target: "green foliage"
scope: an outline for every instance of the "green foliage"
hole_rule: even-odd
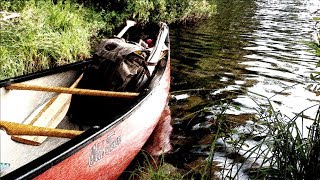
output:
[[[320,83],[319,85],[320,79],[320,72],[314,72],[316,73],[311,73],[310,75],[310,79],[314,81],[316,83],[310,84],[308,85],[307,88],[309,91],[315,93],[318,97],[320,94]]]
[[[128,179],[135,179],[150,180],[171,179],[184,179],[183,175],[178,172],[176,168],[169,164],[165,163],[163,154],[161,157],[153,157],[144,152],[142,153],[143,157],[143,164],[139,164],[137,168],[133,171]]]
[[[267,137],[265,137],[251,149],[247,151],[250,153],[242,155],[249,159],[253,153],[257,155],[258,158],[253,162],[253,166],[255,166],[255,162],[261,157],[264,159],[260,162],[258,167],[248,170],[251,178],[256,179],[317,179],[320,168],[320,105],[312,124],[305,129],[304,110],[291,119],[284,115],[280,112],[275,110],[269,101],[269,106],[267,110],[262,107],[258,114],[260,118],[259,122],[265,126],[267,131],[265,131]],[[262,148],[265,144],[269,147],[265,149]],[[237,143],[234,147],[239,146]],[[309,108],[315,108],[313,106]]]
[[[269,98],[259,95],[267,99],[270,105],[266,106],[261,106],[253,99],[258,105],[256,122],[250,126],[246,126],[246,131],[237,134],[232,138],[235,132],[228,132],[226,137],[230,135],[230,138],[225,138],[224,141],[229,149],[226,156],[230,156],[233,161],[232,165],[223,167],[221,171],[222,179],[236,178],[241,175],[240,171],[249,175],[251,179],[318,179],[318,172],[320,172],[320,108],[319,104],[310,107],[290,118],[280,112],[274,109]],[[317,113],[313,119],[305,119],[304,112],[312,108],[318,107]],[[254,140],[256,142],[250,146],[246,144],[246,140]],[[215,152],[211,151],[209,158]]]
[[[130,18],[142,24],[151,23],[157,23],[161,21],[169,24],[183,22],[207,17],[212,15],[215,11],[216,6],[214,4],[211,0],[204,0],[200,1],[196,0],[127,0],[129,1],[121,0],[102,1],[96,0],[79,0],[76,2],[82,2],[86,4],[93,6],[98,10],[103,10],[106,12],[106,16],[110,17],[112,14],[116,14],[118,16],[112,18],[114,22],[118,22],[117,17],[121,20]]]
[[[307,135],[308,136],[304,135],[303,127],[300,127],[297,125],[297,121],[301,121],[303,126],[304,123],[303,112],[302,112],[295,117],[289,121],[283,121],[283,115],[276,112],[272,109],[272,113],[273,121],[267,121],[268,126],[270,130],[269,135],[273,137],[272,147],[272,151],[273,155],[270,159],[271,165],[268,172],[273,172],[271,173],[267,173],[267,177],[280,177],[284,179],[317,179],[320,168],[320,109],[318,109],[318,112],[312,124],[308,129]]]
[[[1,25],[0,34],[1,32],[0,47],[0,79],[11,77],[36,71],[71,62],[90,56],[90,52],[91,48],[90,43],[91,37],[97,35],[98,30],[105,26],[105,24],[99,14],[78,4],[71,3],[68,1],[58,1],[55,5],[50,1],[2,1],[0,5],[1,10],[12,10],[21,9],[20,13],[20,17],[13,20],[0,21]]]
[[[26,5],[28,1],[29,0],[2,0],[4,1],[0,1],[0,10],[11,11],[21,11]]]
[[[102,33],[109,35],[127,19],[133,19],[143,25],[156,22],[163,21],[169,23],[186,21],[195,18],[199,18],[211,15],[214,12],[215,6],[207,1],[185,0],[112,0],[108,1],[92,0],[55,0],[51,1],[43,0],[4,0],[0,2],[0,11],[16,12],[20,13],[20,17],[12,20],[0,20],[0,31],[1,35],[0,46],[0,80],[7,78],[41,70],[87,58],[92,54],[92,50],[97,40],[98,33]]]
[[[168,23],[175,23],[184,22],[189,20],[201,18],[206,17],[212,15],[215,11],[215,5],[211,2],[210,4],[207,0],[202,1],[190,0],[129,0],[127,11],[132,13],[132,18],[133,18],[142,23],[153,22],[157,22],[162,21]]]

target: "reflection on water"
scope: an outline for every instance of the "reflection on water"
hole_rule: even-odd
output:
[[[171,118],[171,114],[170,109],[168,105],[166,105],[163,112],[162,113],[158,123],[148,141],[145,145],[144,148],[148,153],[149,154],[153,156],[159,156],[163,153],[166,153],[171,150],[170,137],[170,136],[172,132]]]
[[[261,0],[259,1],[232,1],[225,3],[218,4],[218,14],[211,19],[199,25],[173,31],[172,39],[173,74],[174,79],[172,89],[174,91],[182,89],[199,88],[218,90],[240,89],[261,94],[267,97],[273,96],[273,100],[277,101],[279,105],[278,108],[288,113],[300,111],[313,104],[319,102],[319,98],[305,88],[311,83],[310,77],[310,73],[316,71],[316,64],[319,60],[308,46],[314,23],[311,13],[319,6],[319,1],[280,1],[282,2]],[[234,100],[246,106],[243,96],[239,95]]]
[[[205,156],[208,151],[201,148],[196,148],[198,153],[193,153],[194,147],[202,146],[206,139],[204,127],[209,127],[214,115],[214,111],[224,103],[231,102],[239,106],[228,109],[227,113],[241,118],[245,117],[249,118],[251,113],[255,113],[257,107],[270,104],[264,97],[268,98],[275,109],[279,110],[290,118],[309,107],[320,103],[320,98],[306,88],[314,83],[309,77],[312,72],[320,71],[315,66],[320,59],[313,54],[313,50],[307,46],[310,42],[314,24],[312,13],[320,9],[320,0],[285,0],[281,1],[273,0],[232,0],[225,1],[217,0],[218,12],[214,17],[202,23],[181,29],[171,29],[172,51],[172,74],[173,78],[172,89],[178,97],[172,103],[173,118],[176,118],[174,130],[174,149],[185,155],[185,162],[192,163],[197,161],[199,157]],[[310,119],[314,119],[317,108],[311,108],[305,112],[304,116]],[[196,127],[203,128],[200,134],[194,128]],[[188,118],[188,124],[182,121]],[[185,164],[179,166],[188,169]],[[171,161],[171,163],[180,163]]]
[[[246,69],[257,72],[259,74],[249,78],[257,80],[256,84],[247,90],[269,97],[274,96],[271,100],[279,102],[273,104],[278,109],[287,114],[300,112],[314,104],[319,103],[319,99],[315,94],[305,89],[310,82],[310,73],[315,71],[316,63],[320,60],[313,55],[306,42],[310,41],[310,37],[314,23],[311,14],[315,7],[319,7],[319,1],[310,2],[310,1],[301,2],[293,1],[285,1],[280,3],[276,1],[269,3],[260,1],[256,3],[261,7],[257,9],[254,19],[259,20],[259,24],[252,34],[252,38],[249,44],[243,48],[251,52],[243,57],[247,60],[240,64],[246,65]],[[310,113],[310,118],[315,117],[315,114]]]

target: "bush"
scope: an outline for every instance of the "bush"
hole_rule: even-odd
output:
[[[126,19],[132,19],[142,24],[151,23],[157,23],[161,21],[169,24],[189,21],[210,16],[215,12],[216,7],[212,1],[213,0],[163,0],[127,0],[129,1],[121,0],[112,0],[108,1],[92,0],[78,0],[77,2],[85,3],[85,4],[96,7],[94,9],[101,11],[101,10],[105,11],[109,20],[112,15],[116,14],[117,16],[113,16],[113,19],[121,20]],[[116,23],[120,21],[115,21],[112,23]]]
[[[163,21],[169,24],[172,23],[176,23],[188,21],[205,17],[212,15],[215,11],[215,5],[205,0],[200,1],[192,0],[170,0],[172,1],[164,0],[130,0],[128,4],[127,11],[132,13],[132,18],[136,19],[142,23]]]

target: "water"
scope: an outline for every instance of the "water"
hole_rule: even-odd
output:
[[[314,55],[314,51],[309,47],[314,24],[313,17],[317,15],[315,11],[320,10],[320,1],[316,0],[230,0],[226,1],[217,0],[218,12],[211,18],[203,22],[183,28],[171,29],[172,69],[172,92],[175,97],[171,103],[172,115],[175,120],[174,125],[173,142],[174,152],[168,156],[173,160],[167,160],[179,168],[186,170],[192,170],[208,156],[210,148],[210,143],[216,127],[217,112],[224,111],[223,106],[230,103],[238,106],[231,106],[226,110],[227,120],[234,121],[228,128],[236,127],[252,119],[252,114],[256,113],[258,108],[267,107],[270,103],[277,110],[286,115],[288,119],[293,118],[298,113],[305,110],[304,117],[311,123],[316,114],[316,105],[320,103],[320,99],[312,90],[316,84],[310,78],[311,73],[320,71],[316,66],[320,59]]]

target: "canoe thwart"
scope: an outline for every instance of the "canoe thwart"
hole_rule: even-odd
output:
[[[127,98],[131,99],[136,97],[140,94],[139,93],[131,92],[121,92],[107,91],[99,90],[83,89],[77,88],[57,87],[50,87],[35,85],[26,84],[20,83],[15,83],[17,84],[12,84],[6,87],[6,89],[11,90],[31,90],[38,91],[53,92],[71,94],[83,95],[94,96],[115,97],[118,98]]]
[[[63,138],[73,138],[76,136],[77,136],[84,132],[82,131],[73,130],[59,129],[49,128],[37,126],[35,126],[23,124],[12,122],[6,121],[2,121],[1,119],[0,124],[0,128],[3,128],[9,136],[10,135],[21,135],[40,136],[60,137]]]
[[[29,125],[45,127],[50,128],[56,128],[60,123],[64,117],[69,107],[71,99],[71,94],[58,94],[52,98],[44,104],[31,113],[25,120],[23,123]],[[15,136],[11,136],[11,139],[18,142],[31,145],[39,145],[43,143],[47,138],[47,136],[19,136],[13,135]],[[74,88],[78,85],[81,80],[83,76],[83,74],[78,77],[78,78],[70,87],[70,88]]]

